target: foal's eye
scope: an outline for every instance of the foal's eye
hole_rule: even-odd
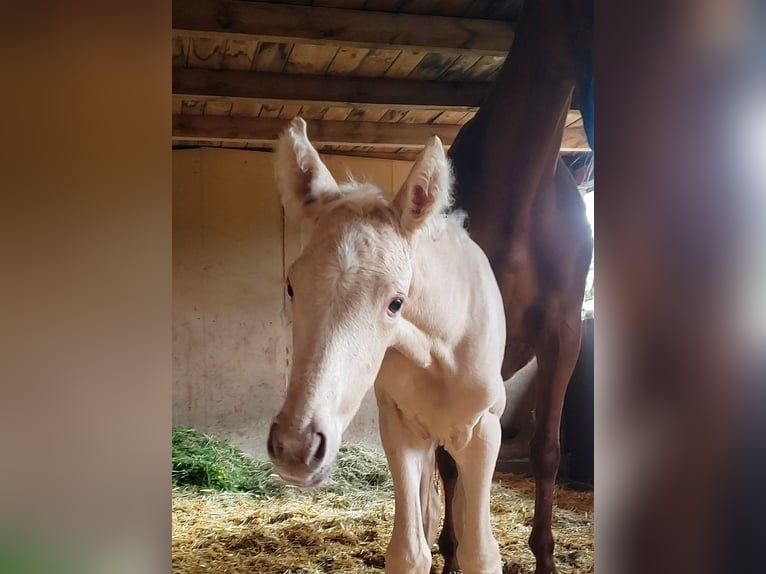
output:
[[[403,300],[400,298],[395,298],[389,303],[388,310],[390,313],[395,314],[400,311],[401,308],[403,304]]]
[[[292,299],[294,295],[293,289],[289,281],[287,283],[287,292],[288,296]]]

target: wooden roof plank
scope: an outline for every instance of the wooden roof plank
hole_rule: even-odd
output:
[[[453,62],[439,78],[440,80],[447,81],[459,80],[465,78],[469,69],[471,68],[480,60],[481,56],[477,55],[461,55],[458,59]]]
[[[258,117],[260,113],[262,106],[260,103],[249,100],[238,99],[233,101],[233,105],[231,113],[232,116]]]
[[[341,121],[347,119],[352,112],[353,108],[347,107],[329,107],[323,117],[323,119]]]
[[[361,121],[365,121],[376,122],[380,121],[386,112],[386,108],[379,107],[377,108],[370,108],[362,109],[360,117]]]
[[[284,119],[291,119],[300,113],[301,107],[300,105],[290,104],[285,104],[281,109],[279,113],[278,117]]]
[[[173,36],[173,57],[172,61],[174,66],[186,66],[188,54],[189,49],[190,39],[178,36]]]
[[[420,124],[416,123],[390,123],[375,121],[340,121],[307,119],[308,133],[312,142],[318,145],[335,146],[396,146],[404,150],[421,148],[433,134],[439,136],[446,148],[452,144],[462,126],[456,125]],[[275,141],[289,123],[291,117],[267,117],[253,118],[230,116],[175,115],[173,117],[173,139],[179,141],[241,142],[250,144],[269,145]],[[561,151],[584,151],[589,149],[582,127],[564,129]]]
[[[436,124],[458,125],[463,118],[467,115],[467,112],[459,111],[445,111],[440,113],[438,117],[437,117],[432,121]]]
[[[384,75],[391,67],[401,52],[401,50],[380,48],[376,48],[369,51],[355,71],[355,75],[366,77],[379,77]]]
[[[282,43],[264,42],[260,42],[253,59],[252,70],[262,72],[281,72],[284,67],[292,47],[293,46]]]
[[[427,52],[402,51],[387,71],[385,75],[390,78],[407,78],[423,59],[427,54]]]
[[[288,74],[274,74],[223,70],[217,71],[176,67],[173,71],[173,94],[191,97],[223,97],[253,99],[263,103],[291,101],[297,103],[332,106],[343,105],[387,108],[463,109],[467,111],[479,107],[487,92],[489,84],[453,82],[434,82],[414,80],[395,80],[383,78],[357,78]]]
[[[217,100],[212,98],[205,103],[204,112],[205,115],[209,115],[226,116],[230,115],[233,107],[233,103],[231,100],[221,99]]]
[[[223,55],[222,68],[234,70],[250,70],[252,66],[254,57],[258,46],[258,42],[254,40],[245,40],[232,38],[227,41]]]
[[[339,49],[337,46],[333,46],[314,44],[294,44],[292,50],[285,66],[284,71],[290,73],[319,74],[324,74],[336,55]]]
[[[400,122],[409,111],[404,109],[399,109],[397,110],[390,110],[386,111],[379,121],[385,122],[396,123]]]
[[[473,65],[467,71],[468,78],[472,80],[484,80],[486,81],[489,76],[501,68],[505,60],[505,57],[493,56],[483,56]]]
[[[224,37],[243,36],[268,42],[284,43],[307,42],[364,47],[461,53],[469,52],[490,55],[506,55],[513,40],[514,26],[508,22],[440,16],[383,12],[310,6],[288,6],[277,4],[231,0],[174,0],[172,16],[174,33],[186,35],[212,34]]]
[[[372,121],[370,122],[380,121],[388,113],[386,109],[381,107],[371,108],[366,108],[354,107],[346,120],[353,121]]]
[[[328,108],[327,106],[321,106],[305,105],[300,109],[300,114],[304,119],[309,120],[317,120],[322,119]]]
[[[404,123],[429,124],[441,113],[439,110],[412,110],[407,112],[401,121]]]
[[[205,104],[205,100],[199,99],[183,99],[182,97],[181,106],[182,114],[187,115],[202,115],[204,111]]]
[[[262,105],[258,118],[278,118],[280,112],[283,106],[279,103],[265,103]]]
[[[458,58],[458,56],[453,54],[429,53],[422,60],[410,76],[411,79],[424,80],[437,80],[445,71],[449,69]]]
[[[341,47],[338,51],[333,60],[328,68],[327,73],[331,75],[347,75],[355,72],[369,52],[370,50],[366,48],[346,47]]]
[[[219,38],[192,38],[191,41],[187,60],[187,64],[192,67],[198,68],[217,69],[221,68],[226,40]]]
[[[445,126],[397,123],[333,121],[321,120],[307,120],[309,138],[313,143],[327,145],[337,145],[368,146],[380,144],[419,148],[423,146],[432,135],[438,135],[447,146],[454,140],[459,128],[455,126]],[[272,118],[250,118],[226,116],[194,116],[174,115],[173,120],[173,138],[180,140],[210,140],[222,142],[238,141],[245,142],[271,142],[276,140],[288,124],[290,119]]]

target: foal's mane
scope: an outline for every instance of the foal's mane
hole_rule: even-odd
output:
[[[385,193],[374,183],[355,180],[351,174],[347,174],[348,181],[339,184],[339,194],[328,200],[326,207],[329,212],[339,208],[344,208],[364,217],[374,217],[383,218],[395,225],[399,225],[399,216],[393,204],[394,197]],[[433,216],[426,225],[425,231],[434,239],[447,228],[459,228],[464,230],[467,214],[461,210],[452,210],[448,204],[442,212]]]

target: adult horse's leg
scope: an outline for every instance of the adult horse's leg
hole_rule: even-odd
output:
[[[487,412],[481,418],[474,428],[470,441],[464,448],[450,453],[454,459],[458,469],[456,521],[462,523],[458,535],[457,557],[464,574],[501,574],[502,564],[498,545],[493,535],[490,519],[490,489],[501,440],[500,422],[497,416]]]
[[[436,475],[436,464],[435,455],[436,445],[433,443],[430,450],[423,460],[420,485],[420,496],[423,528],[425,537],[430,548],[435,539],[441,516],[441,500],[437,485],[435,481]]]
[[[535,511],[529,543],[536,558],[535,574],[557,574],[553,555],[554,543],[552,531],[552,514],[553,492],[560,459],[559,430],[562,410],[567,387],[579,353],[581,332],[580,303],[576,306],[571,306],[567,313],[560,315],[560,321],[544,332],[536,351],[538,360],[538,374],[535,407],[536,421],[534,434],[530,444],[530,460],[535,480]]]
[[[454,514],[455,490],[458,477],[458,471],[454,458],[442,447],[436,447],[436,461],[444,486],[445,511],[443,527],[438,540],[439,549],[444,559],[444,566],[442,574],[447,574],[460,571],[456,554],[458,541]]]
[[[423,515],[420,496],[421,480],[424,467],[428,465],[427,457],[433,457],[433,443],[418,436],[407,427],[401,413],[394,404],[378,395],[380,435],[394,483],[395,501],[395,510],[393,531],[386,554],[385,561],[387,574],[424,574],[429,573],[432,561],[429,545],[424,532]]]

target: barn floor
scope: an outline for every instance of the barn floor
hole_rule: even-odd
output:
[[[174,488],[172,502],[172,561],[174,574],[228,573],[297,574],[383,572],[384,554],[392,528],[393,496],[387,489],[348,496],[332,492],[306,492],[290,489],[277,499],[267,500],[242,493],[203,491]],[[534,505],[534,482],[529,478],[512,475],[497,475],[491,502],[494,532],[499,542],[504,563],[503,573],[533,573],[534,558],[527,545]],[[554,510],[554,535],[557,541],[556,559],[562,573],[590,573],[594,571],[593,531],[593,493],[572,491],[558,487]],[[434,548],[434,572],[441,572],[442,560]]]

